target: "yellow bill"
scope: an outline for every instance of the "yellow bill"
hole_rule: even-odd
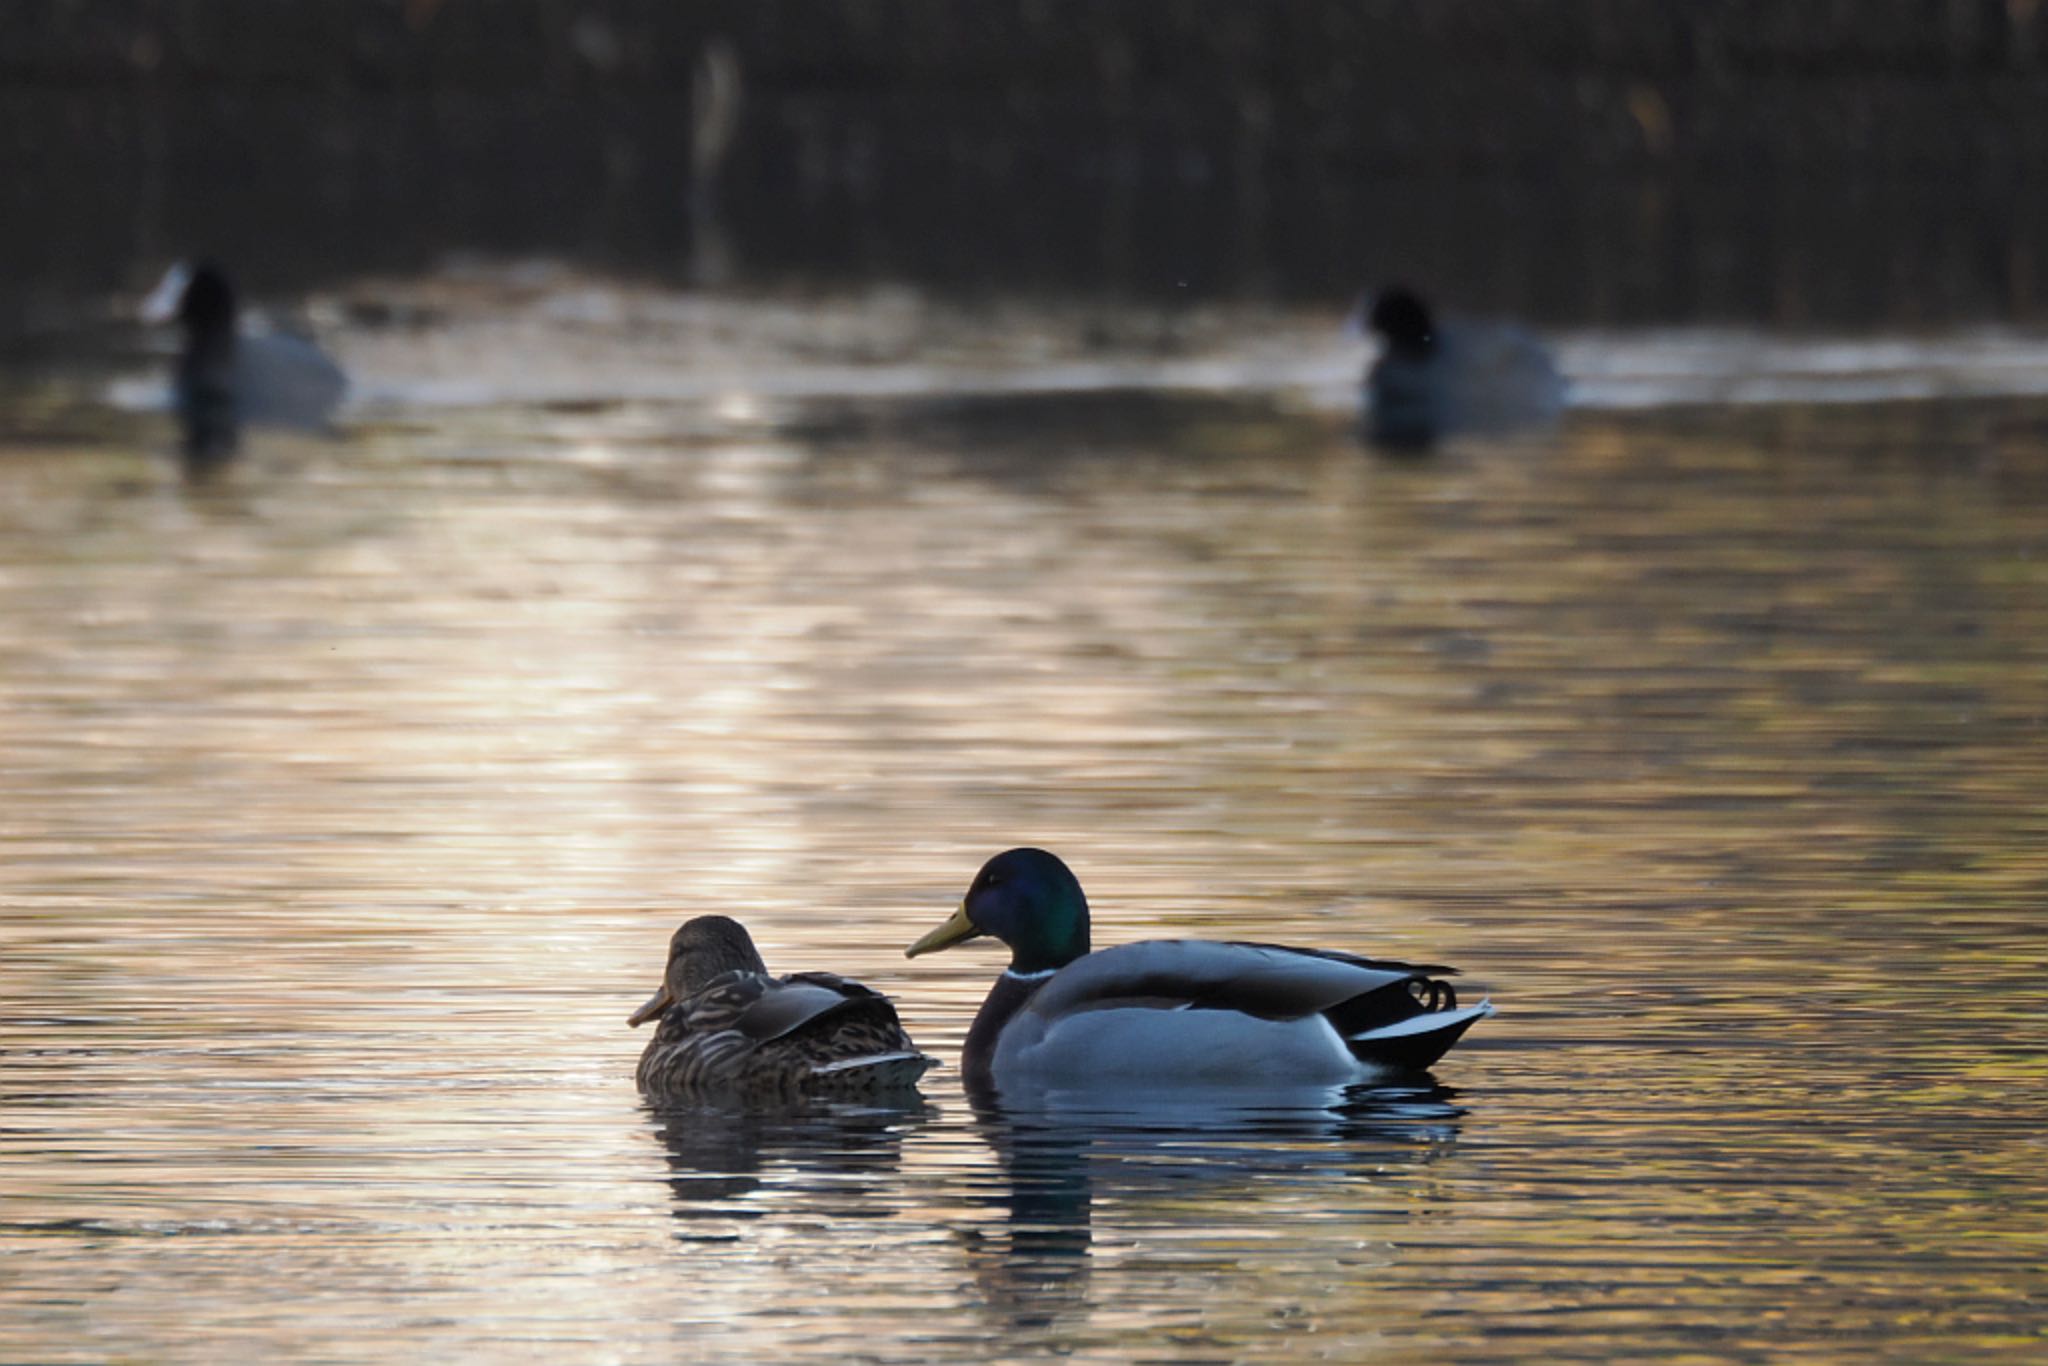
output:
[[[906,950],[906,957],[913,957],[947,948],[985,933],[970,920],[963,902],[960,908],[944,923],[919,939]]]

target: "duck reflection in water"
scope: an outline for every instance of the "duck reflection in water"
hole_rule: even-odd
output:
[[[1273,1095],[1254,1105],[1218,1104],[1213,1093],[1177,1101],[1155,1096],[1124,1106],[1105,1099],[1094,1109],[1063,1105],[1055,1110],[1005,1111],[984,1100],[975,1105],[977,1128],[998,1157],[998,1170],[986,1179],[983,1200],[1003,1213],[1001,1231],[970,1228],[960,1233],[966,1259],[987,1311],[1009,1329],[1041,1329],[1090,1307],[1096,1201],[1111,1200],[1124,1218],[1154,1203],[1185,1215],[1188,1202],[1235,1205],[1255,1186],[1276,1180],[1327,1185],[1324,1207],[1343,1208],[1346,1191],[1387,1183],[1390,1171],[1425,1168],[1452,1149],[1464,1111],[1452,1103],[1453,1092],[1421,1077],[1409,1085],[1298,1092],[1292,1105]]]
[[[930,1120],[936,1112],[914,1094],[880,1104],[796,1099],[781,1107],[743,1106],[729,1102],[681,1103],[649,1099],[646,1109],[666,1153],[674,1218],[696,1224],[722,1220],[751,1221],[773,1212],[783,1218],[806,1206],[829,1217],[886,1217],[897,1205],[896,1187],[905,1136]],[[742,1199],[772,1184],[786,1198],[771,1206],[745,1203]],[[738,1235],[697,1234],[718,1242]]]

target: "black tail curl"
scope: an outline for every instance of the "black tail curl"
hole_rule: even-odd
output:
[[[1454,986],[1446,980],[1428,978],[1414,978],[1408,983],[1409,993],[1426,1013],[1455,1009],[1457,1005],[1457,996]]]

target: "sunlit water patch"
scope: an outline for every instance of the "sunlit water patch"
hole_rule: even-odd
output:
[[[17,1359],[1132,1359],[2028,1359],[2044,1342],[2043,890],[2048,890],[2048,413],[2028,402],[1575,413],[1552,438],[1391,465],[1358,449],[1342,412],[1257,398],[1105,395],[804,403],[775,422],[731,428],[682,403],[422,410],[323,439],[263,438],[212,484],[181,483],[164,431],[115,416],[0,447],[0,1259],[0,1356]],[[959,1090],[958,1046],[1001,958],[985,946],[907,963],[901,950],[952,907],[983,857],[1020,841],[1059,849],[1090,889],[1098,944],[1165,934],[1260,938],[1451,963],[1501,1007],[1416,1088],[1322,1107],[1196,1113],[977,1115]],[[742,917],[777,971],[831,968],[896,995],[913,1035],[945,1060],[914,1107],[771,1116],[652,1111],[630,1085],[641,1036],[626,1027],[680,919],[712,910]]]

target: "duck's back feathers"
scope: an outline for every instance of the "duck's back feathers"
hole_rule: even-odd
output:
[[[318,431],[326,428],[334,412],[347,393],[348,379],[339,366],[313,342],[286,333],[275,332],[238,338],[233,375],[241,420],[248,424],[292,427]]]
[[[1057,972],[1034,996],[1030,1007],[1048,1014],[1093,1009],[1114,1001],[1157,1000],[1191,1008],[1234,1010],[1266,1019],[1288,1019],[1343,1007],[1354,1000],[1434,974],[1447,974],[1447,969],[1365,959],[1341,953],[1237,941],[1154,940],[1103,949],[1079,959]]]
[[[1339,1084],[1373,1071],[1425,1068],[1451,1046],[1473,1021],[1492,1011],[1487,1004],[1459,1010],[1446,968],[1364,958],[1339,952],[1243,942],[1164,940],[1125,944],[1086,955],[1044,978],[993,1036],[987,1055],[968,1059],[969,1071],[1122,1080],[1276,1077],[1314,1084]]]
[[[1495,321],[1468,321],[1452,325],[1445,333],[1445,352],[1452,363],[1446,384],[1453,430],[1491,433],[1547,423],[1557,418],[1566,402],[1568,386],[1548,348],[1535,334],[1517,324]]]
[[[873,1026],[896,1027],[897,1015],[887,998],[860,983],[827,973],[803,973],[777,978],[761,973],[729,973],[686,1004],[693,1027],[702,1030],[732,1029],[756,1046],[781,1040],[806,1029],[864,1020]]]
[[[691,925],[677,935],[680,957],[672,958],[657,1033],[644,1050],[636,1076],[642,1091],[668,1098],[728,1097],[750,1100],[871,1096],[910,1089],[932,1062],[914,1047],[888,998],[859,983],[833,974],[816,972],[774,977],[765,970],[739,926],[720,917],[698,921],[698,943],[687,946]],[[692,974],[689,954],[718,954],[753,965],[730,968],[704,981]],[[636,1018],[649,1018],[660,996]]]

